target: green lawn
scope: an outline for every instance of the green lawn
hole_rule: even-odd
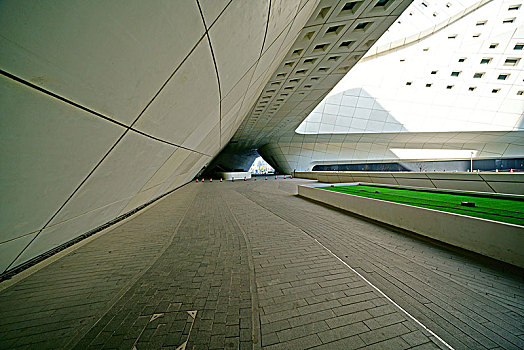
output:
[[[384,187],[378,186],[356,185],[352,186],[319,187],[325,190],[327,190],[383,200],[426,208],[476,217],[515,224],[524,226],[524,199],[515,197],[504,198],[487,195],[474,195],[451,193],[416,190]],[[461,206],[461,202],[474,202],[476,206],[472,207]]]

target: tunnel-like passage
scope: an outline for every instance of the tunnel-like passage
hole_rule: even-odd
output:
[[[272,178],[266,181],[190,183],[134,216],[40,266],[0,285],[0,348],[123,348],[128,349],[193,347],[214,349],[293,348],[357,349],[362,347],[383,348],[453,348],[522,348],[524,289],[521,271],[460,251],[452,250],[295,196],[297,185],[308,180]]]

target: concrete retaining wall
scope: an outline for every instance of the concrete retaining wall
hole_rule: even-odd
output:
[[[485,173],[481,172],[477,173],[459,172],[455,173],[447,172],[339,172],[324,171],[320,172],[296,172],[295,177],[300,178],[315,179],[321,182],[332,183],[339,183],[362,182],[372,183],[444,189],[452,189],[469,191],[488,192],[519,194],[524,194],[524,173]]]
[[[317,188],[313,185],[307,186],[298,186],[298,194],[302,196],[385,223],[398,227],[465,249],[524,268],[524,227],[456,214],[374,199],[361,197]]]

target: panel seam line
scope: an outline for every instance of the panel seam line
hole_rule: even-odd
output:
[[[216,60],[214,52],[209,34],[209,30],[205,22],[205,19],[200,5],[199,0],[196,0],[199,11],[201,16],[205,31],[205,35],[208,41],[213,61],[214,67],[216,73],[218,89],[219,97],[219,147],[222,148],[222,94],[220,81],[218,69]],[[226,5],[226,9],[229,4]],[[224,9],[223,11],[225,11],[225,7]],[[217,19],[218,21],[218,16]]]
[[[130,126],[102,114],[80,104],[57,94],[51,91],[36,85],[30,82],[1,69],[0,74],[10,79],[27,86],[40,92],[50,96],[70,105],[75,107],[88,113],[94,115],[119,126],[127,130],[130,130],[149,138],[153,139],[159,142],[165,143],[176,147],[185,149],[203,155],[211,157],[211,155],[206,154],[202,152],[188,148],[154,136],[148,134],[142,131],[136,129],[132,127],[134,123]]]

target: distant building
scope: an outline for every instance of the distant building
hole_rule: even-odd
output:
[[[335,88],[300,125],[293,134],[282,135],[279,139],[262,147],[259,152],[268,159],[272,159],[281,171],[304,170],[468,170],[472,154],[476,168],[487,170],[517,168],[524,169],[524,72],[523,68],[524,28],[521,4],[514,1],[415,1]]]

